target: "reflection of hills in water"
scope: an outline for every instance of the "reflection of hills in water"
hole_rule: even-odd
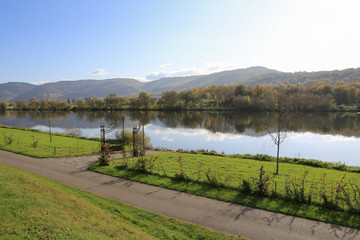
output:
[[[92,129],[99,128],[102,123],[109,127],[121,121],[123,115],[125,118],[125,127],[130,128],[142,122],[165,128],[189,128],[193,129],[198,128],[206,129],[211,132],[230,133],[256,137],[260,137],[268,134],[268,130],[275,126],[277,121],[277,113],[221,112],[200,112],[196,111],[182,112],[151,111],[147,112],[113,111],[112,112],[100,111],[67,112],[63,111],[53,112],[41,111],[6,111],[0,113],[0,122],[5,125],[16,126],[21,126],[31,128],[41,125],[47,126],[49,118],[53,127],[63,128],[72,127],[86,129]],[[289,130],[295,132],[315,132],[313,133],[360,137],[360,117],[355,114],[331,113],[293,113],[288,124]]]

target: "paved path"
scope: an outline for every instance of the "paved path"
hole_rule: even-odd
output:
[[[161,214],[205,226],[217,230],[251,239],[272,239],[276,240],[317,239],[360,239],[360,234],[359,230],[343,227],[337,225],[318,222],[251,208],[201,197],[191,195],[179,192],[160,188],[100,174],[73,167],[61,165],[54,162],[43,159],[37,159],[3,151],[0,151],[0,162],[46,177],[53,180],[110,198],[115,199],[146,210],[157,212]]]

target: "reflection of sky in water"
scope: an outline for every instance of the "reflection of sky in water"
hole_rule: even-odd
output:
[[[233,154],[237,153],[244,154],[266,154],[276,156],[276,147],[271,139],[269,135],[259,136],[250,136],[238,134],[222,133],[213,133],[205,129],[168,128],[150,124],[145,127],[145,133],[151,137],[151,142],[154,147],[160,147],[172,149],[197,150],[201,149],[214,150],[221,153]],[[356,154],[356,150],[360,144],[360,138],[348,137],[340,135],[324,135],[308,132],[301,133],[289,132],[285,140],[280,147],[280,156],[295,157],[310,159],[315,159],[333,162],[344,162],[348,165],[360,166],[360,160]],[[100,128],[80,128],[82,135],[88,137],[99,137]],[[48,132],[48,126],[39,125],[33,128]],[[51,131],[65,133],[66,129],[54,127]],[[114,138],[114,131],[106,137],[109,138]]]
[[[276,147],[271,139],[269,135],[258,137],[238,134],[212,133],[204,129],[189,129],[179,128],[175,129],[158,127],[153,125],[148,125],[145,130],[151,137],[153,145],[173,149],[179,148],[187,150],[196,149],[203,149],[214,150],[218,152],[224,152],[230,154],[237,153],[244,154],[248,153],[253,154],[266,154],[276,156]],[[289,132],[285,140],[280,147],[280,156],[295,157],[311,159],[315,159],[333,162],[344,162],[348,165],[360,165],[360,160],[354,152],[360,144],[360,139],[353,137],[347,137],[339,135],[322,135],[308,132],[302,133],[297,133]]]

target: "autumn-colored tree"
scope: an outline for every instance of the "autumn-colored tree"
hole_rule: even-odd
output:
[[[179,93],[175,91],[164,91],[162,94],[162,95],[161,99],[164,106],[164,107],[169,109],[176,108],[175,104],[176,104],[179,99]]]
[[[110,109],[115,109],[119,107],[119,103],[120,103],[119,99],[116,95],[115,93],[111,93],[113,94],[108,94],[108,95],[104,100],[106,107]]]
[[[5,101],[1,101],[0,104],[0,111],[3,111],[7,109],[8,107],[8,103]]]
[[[191,89],[190,90],[182,91],[179,96],[180,96],[180,100],[181,98],[184,102],[184,106],[186,110],[190,105],[190,107],[194,107],[196,103],[197,98],[198,100],[198,96],[195,91],[196,90]]]
[[[28,102],[28,105],[30,109],[34,109],[34,110],[39,108],[40,104],[40,101],[35,97],[31,98],[30,98]]]
[[[139,93],[138,100],[138,107],[141,108],[145,108],[145,109],[149,107],[150,101],[151,100],[150,95],[146,92],[143,91]]]
[[[16,101],[15,102],[15,107],[13,108],[21,110],[23,109],[27,109],[28,107],[28,103],[27,105],[26,101],[22,100],[18,100]]]

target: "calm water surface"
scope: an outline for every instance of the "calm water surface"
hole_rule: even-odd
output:
[[[276,155],[276,147],[268,133],[275,126],[277,117],[276,113],[263,113],[227,112],[223,113],[195,112],[130,112],[126,111],[106,112],[102,111],[72,112],[9,111],[0,112],[0,122],[5,125],[16,126],[21,126],[48,131],[49,120],[53,131],[64,133],[75,131],[80,132],[82,136],[93,137],[99,137],[101,123],[109,127],[121,121],[121,117],[125,116],[125,127],[129,129],[144,122],[145,128],[145,133],[149,135],[153,146],[174,149],[196,150],[201,149],[214,150],[218,152],[247,154],[261,154]],[[357,153],[360,145],[360,116],[356,114],[332,113],[298,113],[292,115],[286,139],[281,145],[280,152],[281,156],[317,159],[332,162],[343,162],[349,165],[360,166],[360,158]],[[114,132],[106,137],[114,139]]]

